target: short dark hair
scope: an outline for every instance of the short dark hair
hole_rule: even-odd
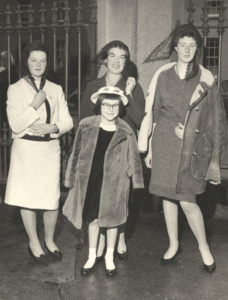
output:
[[[121,118],[125,116],[126,110],[124,105],[119,95],[115,94],[107,94],[103,93],[105,94],[100,94],[95,105],[93,110],[96,115],[102,114],[101,113],[101,105],[104,99],[113,100],[119,100],[119,117]]]
[[[199,32],[195,26],[193,24],[189,23],[190,24],[185,24],[179,25],[174,29],[170,45],[170,55],[171,55],[178,43],[181,38],[186,37],[190,37],[195,40],[197,46],[197,50],[193,60],[192,62],[188,64],[187,72],[186,73],[185,80],[188,80],[194,77],[198,74],[199,66],[200,49],[202,44],[202,38]]]
[[[25,75],[29,74],[28,63],[28,59],[32,51],[40,51],[45,53],[47,58],[47,64],[45,72],[46,75],[48,69],[49,63],[49,53],[47,49],[41,41],[38,40],[27,44],[23,51],[22,61],[23,65],[23,71],[24,75]]]
[[[129,62],[130,58],[130,52],[128,46],[121,41],[119,40],[113,40],[104,46],[101,50],[99,54],[100,59],[103,60],[107,59],[109,52],[110,49],[115,48],[119,48],[125,51],[126,53],[126,64]]]

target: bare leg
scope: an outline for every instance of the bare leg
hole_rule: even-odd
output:
[[[103,255],[105,246],[105,234],[101,233],[100,233],[99,237],[99,241],[97,249],[97,257],[101,257]]]
[[[96,253],[98,238],[99,230],[98,221],[96,218],[94,221],[89,224],[88,231],[89,248],[89,252],[88,259],[85,265],[84,264],[84,268],[92,268],[96,260]]]
[[[55,243],[54,242],[54,236],[55,228],[57,220],[58,214],[58,210],[48,210],[43,213],[44,228],[45,234],[45,241],[47,246],[50,251],[54,252],[55,250],[59,250]]]
[[[163,258],[168,259],[173,257],[176,253],[178,249],[179,244],[178,237],[178,206],[177,204],[170,201],[164,199],[163,202],[163,208],[166,225],[169,238],[169,247],[165,254],[164,254]]]
[[[209,248],[206,238],[204,222],[203,217],[201,211],[199,207],[196,203],[190,203],[182,201],[181,200],[180,204],[185,214],[191,229],[196,238],[198,242],[199,248],[204,264],[209,265],[213,264],[214,260]]]
[[[35,256],[39,257],[42,254],[44,254],[44,252],[40,244],[37,233],[36,218],[36,212],[33,210],[25,209],[21,209],[20,211],[25,229],[29,238],[29,244],[30,248]]]
[[[119,228],[109,228],[111,229],[107,229],[107,249],[106,253],[105,258],[106,269],[109,270],[113,270],[115,269],[114,260],[114,250],[116,242],[117,235],[118,229]]]
[[[121,253],[125,253],[127,250],[125,239],[125,232],[121,232],[119,235],[119,239],[118,243],[117,252],[123,254]]]

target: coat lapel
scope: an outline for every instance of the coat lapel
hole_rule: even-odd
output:
[[[200,82],[197,86],[195,90],[192,95],[190,102],[190,107],[191,107],[197,103],[199,103],[204,96],[205,96],[207,92],[207,88],[211,88],[214,86],[215,82],[214,78],[211,72],[203,67],[204,66],[200,65],[201,76],[200,77]]]

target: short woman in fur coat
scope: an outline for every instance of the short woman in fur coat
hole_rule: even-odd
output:
[[[87,261],[81,271],[81,275],[87,275],[93,268],[96,261],[96,252],[99,229],[99,227],[107,227],[107,251],[105,257],[106,273],[109,277],[115,274],[115,267],[113,259],[113,255],[117,234],[118,226],[126,222],[128,211],[128,205],[130,182],[132,178],[133,188],[144,188],[143,180],[141,162],[134,133],[125,121],[117,117],[122,113],[127,102],[127,98],[119,88],[115,87],[104,87],[90,97],[95,106],[99,115],[86,118],[81,121],[76,135],[72,152],[68,164],[65,179],[65,185],[71,188],[65,204],[63,208],[63,212],[76,228],[80,230],[83,221],[89,221],[89,256]]]

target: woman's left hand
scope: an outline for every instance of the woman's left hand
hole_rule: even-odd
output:
[[[48,124],[42,123],[44,124],[34,124],[29,127],[29,128],[34,135],[38,135],[38,136],[47,134],[52,133],[57,133],[58,131],[58,127],[54,124]]]
[[[128,95],[132,93],[136,85],[136,81],[134,77],[128,77],[126,83],[125,91],[126,95]]]
[[[183,125],[180,123],[177,124],[179,125],[175,127],[175,133],[178,138],[182,140],[183,140],[184,133],[184,129],[185,129],[184,125]]]

